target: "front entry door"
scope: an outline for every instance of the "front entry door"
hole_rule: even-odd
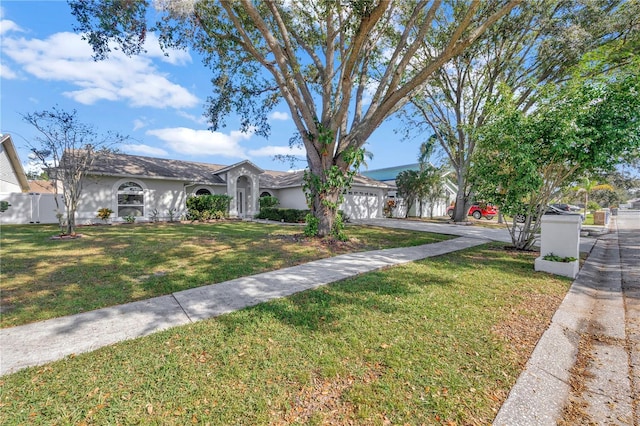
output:
[[[237,189],[236,202],[238,217],[239,217],[243,218],[245,214],[245,206],[244,208],[245,200],[245,190],[243,189]]]

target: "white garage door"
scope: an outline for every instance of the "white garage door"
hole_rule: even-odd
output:
[[[381,197],[375,192],[363,190],[363,191],[352,190],[347,192],[341,208],[348,217],[352,219],[364,219],[377,218],[381,207],[380,202]]]

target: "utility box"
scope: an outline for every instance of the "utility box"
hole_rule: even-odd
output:
[[[535,270],[573,278],[577,276],[579,269],[579,252],[581,219],[580,215],[571,215],[543,215],[541,229],[541,244],[540,257],[535,260]],[[555,260],[545,260],[544,257],[552,254]],[[569,260],[572,258],[576,260]]]

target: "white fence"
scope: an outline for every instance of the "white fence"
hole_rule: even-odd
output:
[[[27,224],[34,223],[57,224],[58,220],[56,216],[58,207],[55,201],[55,194],[47,193],[5,193],[0,195],[0,201],[6,201],[11,205],[8,209],[0,214],[0,224]],[[60,212],[64,213],[64,205],[62,195],[58,195],[58,200]]]

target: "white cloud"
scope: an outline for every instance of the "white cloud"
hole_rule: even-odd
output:
[[[191,63],[192,59],[190,55],[186,50],[168,49],[164,51],[161,49],[158,38],[154,33],[148,33],[145,40],[144,48],[146,51],[145,56],[154,58],[158,58],[165,62],[175,65],[185,65]]]
[[[3,19],[4,15],[4,10],[0,6],[0,35],[4,35],[4,34],[12,31],[17,32],[21,32],[23,31],[21,27],[13,21],[9,20]]]
[[[200,103],[197,97],[181,86],[171,82],[165,74],[159,71],[153,63],[152,58],[159,57],[166,58],[153,50],[147,55],[128,57],[118,50],[111,53],[108,60],[94,61],[91,57],[93,53],[87,42],[82,40],[80,35],[68,32],[60,32],[52,35],[45,40],[3,37],[2,44],[3,53],[19,65],[28,73],[43,80],[63,81],[79,88],[63,94],[82,104],[92,104],[101,100],[124,101],[135,107],[145,106],[159,108],[171,107],[176,109],[194,107]],[[191,58],[177,52],[173,63],[186,63]]]
[[[152,156],[166,156],[169,154],[166,150],[159,148],[143,144],[132,144],[130,145],[126,145],[123,150],[130,153],[147,155]]]
[[[273,120],[277,120],[284,121],[289,120],[290,117],[288,113],[286,112],[280,112],[276,111],[270,114],[270,118]]]
[[[177,111],[176,113],[177,115],[192,121],[198,124],[199,124],[203,125],[207,123],[207,118],[203,115],[202,115],[198,117],[194,115],[188,113],[184,111]]]
[[[240,141],[249,139],[251,134],[234,131],[228,135],[220,132],[213,132],[206,130],[197,130],[181,127],[176,128],[169,128],[149,130],[145,134],[155,136],[164,141],[169,148],[182,154],[199,156],[208,155],[206,156],[219,155],[234,158],[246,158],[244,150],[240,145]]]
[[[18,78],[17,74],[10,68],[4,64],[0,64],[0,78],[7,79],[14,79]]]
[[[138,130],[147,126],[147,123],[142,119],[134,119],[133,124],[133,131],[134,131]]]
[[[307,154],[303,147],[276,146],[266,146],[256,150],[250,150],[249,153],[252,156],[259,157],[264,156],[287,155],[292,155],[299,156]]]

